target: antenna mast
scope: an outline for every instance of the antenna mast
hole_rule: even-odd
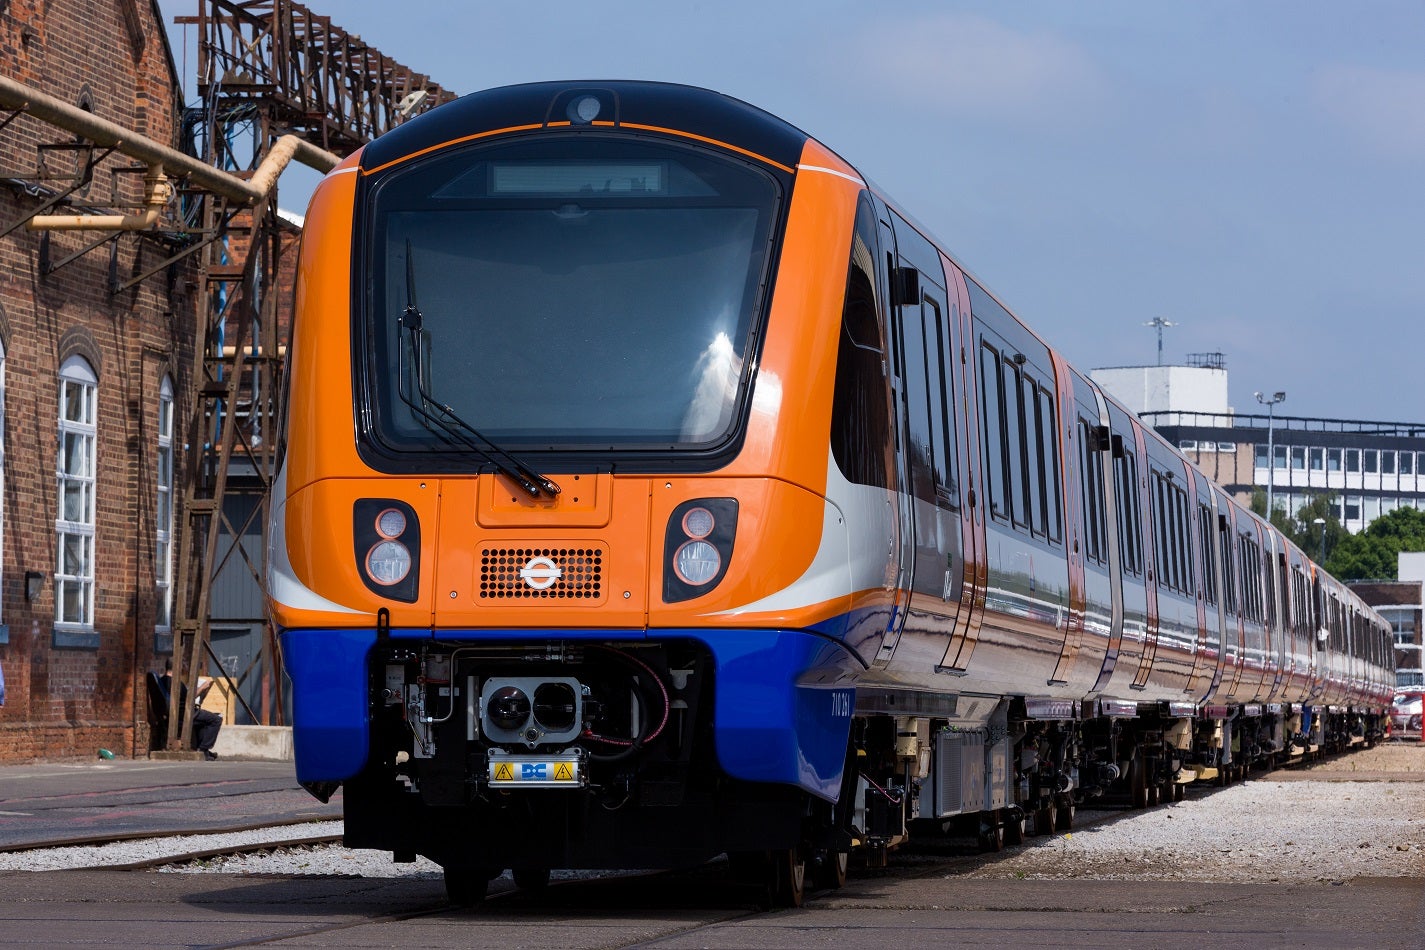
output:
[[[1157,365],[1163,365],[1163,332],[1165,328],[1176,326],[1180,324],[1168,320],[1164,317],[1158,316],[1146,322],[1142,325],[1149,327],[1155,327],[1157,334]]]

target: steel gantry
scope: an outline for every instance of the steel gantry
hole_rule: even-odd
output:
[[[275,437],[282,416],[283,372],[289,324],[280,293],[295,243],[278,216],[275,187],[264,200],[244,206],[220,195],[210,195],[201,204],[202,230],[218,236],[203,250],[204,287],[195,344],[184,502],[186,514],[179,531],[175,659],[193,690],[200,670],[218,659],[210,648],[213,598],[218,577],[230,568],[251,581],[252,618],[263,624],[263,648],[248,669],[225,672],[260,679],[259,708],[246,710],[256,723],[282,721],[280,656],[263,612],[268,496],[278,460]],[[198,102],[184,120],[188,149],[212,166],[246,178],[293,141],[341,158],[411,116],[454,98],[452,94],[292,0],[200,0],[198,16],[177,18],[177,23],[198,28]],[[187,736],[170,734],[170,748],[186,748]]]

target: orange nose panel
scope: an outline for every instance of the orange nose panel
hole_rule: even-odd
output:
[[[612,497],[611,475],[606,474],[576,474],[547,476],[561,488],[557,496],[532,497],[502,476],[482,478],[479,483],[476,518],[479,526],[486,528],[533,526],[542,527],[552,524],[568,527],[601,527],[609,523]]]

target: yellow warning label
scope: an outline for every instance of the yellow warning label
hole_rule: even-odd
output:
[[[568,764],[562,762],[557,764],[554,775],[555,780],[560,781],[573,781],[573,776],[571,770]]]
[[[512,781],[514,778],[513,771],[509,763],[498,763],[495,768],[493,777],[495,781]]]

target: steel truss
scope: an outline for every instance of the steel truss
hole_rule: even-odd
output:
[[[292,263],[294,229],[279,220],[275,190],[249,208],[213,193],[202,196],[195,230],[211,236],[197,251],[203,276],[192,377],[194,402],[188,424],[183,521],[178,529],[174,661],[192,690],[208,661],[219,662],[211,646],[212,603],[215,581],[226,568],[250,572],[255,590],[265,592],[266,525],[269,493],[278,463],[275,438],[283,413],[284,365],[289,322],[279,305],[279,284]],[[199,14],[175,22],[198,26],[200,106],[190,110],[183,126],[190,151],[208,164],[240,176],[257,168],[282,136],[295,135],[341,157],[405,120],[455,96],[291,0],[199,0]],[[263,623],[264,645],[254,669],[224,672],[238,683],[255,675],[261,684],[259,708],[246,710],[256,723],[282,722],[281,659],[262,605],[253,604],[252,620]],[[170,751],[187,749],[190,724],[186,723],[167,737]]]

